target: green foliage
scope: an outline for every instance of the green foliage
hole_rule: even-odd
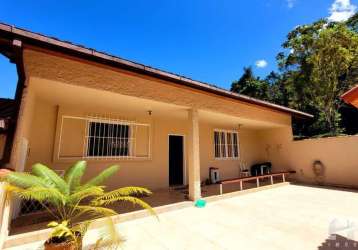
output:
[[[68,185],[65,181],[64,179],[63,179],[59,176],[51,169],[39,163],[32,165],[32,174],[40,178],[46,182],[53,187],[55,187],[63,194],[69,194],[69,190]]]
[[[26,173],[22,173],[16,172],[18,173],[12,173],[12,174],[8,176],[8,182],[11,183],[12,183],[18,187],[23,188],[27,188],[35,186],[48,187],[50,187],[50,184],[49,184],[44,180],[36,176]]]
[[[112,191],[106,192],[104,186],[99,186],[118,171],[119,166],[112,166],[106,169],[85,184],[81,184],[81,178],[85,172],[86,168],[86,162],[79,161],[67,170],[63,179],[55,172],[46,166],[41,164],[37,164],[33,165],[31,174],[13,172],[8,174],[5,178],[8,183],[7,190],[26,200],[35,200],[42,204],[43,207],[56,218],[57,222],[50,223],[49,226],[54,228],[53,236],[60,237],[68,239],[76,231],[82,232],[83,237],[91,220],[102,217],[107,217],[118,214],[115,211],[104,206],[117,202],[128,202],[146,209],[154,215],[154,212],[150,205],[136,196],[143,195],[150,195],[151,193],[148,189],[137,187],[123,187]],[[77,221],[84,220],[80,222]]]
[[[80,188],[80,189],[85,188],[92,186],[100,185],[101,184],[106,180],[109,178],[119,170],[119,166],[115,165],[111,166],[104,170],[99,174],[95,177],[88,181],[86,184],[81,187]]]
[[[104,249],[103,248],[104,245],[105,247],[105,249],[108,250],[113,250],[118,249],[118,245],[119,247],[124,241],[124,239],[118,234],[114,224],[109,221],[108,226],[104,228],[104,229],[101,233],[100,237],[97,241],[94,247],[94,250]]]
[[[246,68],[244,68],[244,72],[242,76],[238,81],[234,81],[231,86],[231,91],[241,94],[246,95],[248,95],[255,98],[262,99],[267,99],[268,93],[268,85],[266,81],[260,80],[260,78],[254,76],[251,66]]]
[[[70,192],[74,191],[75,190],[80,186],[80,182],[83,175],[86,169],[86,162],[84,161],[78,161],[78,162],[68,169],[65,173],[65,174],[64,178],[69,187]]]
[[[347,27],[353,31],[358,32],[358,13],[355,13],[352,17],[347,20],[346,23]]]
[[[60,223],[53,221],[48,224],[48,227],[53,228],[53,230],[51,234],[51,237],[64,238],[68,238],[71,240],[75,241],[76,239],[75,235],[69,227],[69,225],[68,221],[64,221]]]
[[[356,113],[350,112],[342,112],[343,103],[340,98],[343,93],[358,82],[358,13],[344,23],[335,23],[322,19],[309,25],[298,26],[287,34],[287,39],[282,45],[284,50],[277,55],[277,61],[280,73],[271,72],[263,81],[254,76],[251,68],[245,68],[243,76],[232,84],[232,91],[265,100],[313,114],[315,118],[311,121],[293,120],[294,135],[309,136],[320,134],[338,135],[343,132],[354,134],[358,132],[358,125],[354,126],[348,125],[353,123],[358,118]]]
[[[316,40],[312,47],[314,52],[308,58],[308,60],[312,65],[312,70],[310,80],[312,85],[312,89],[315,96],[314,100],[328,126],[328,131],[332,132],[335,134],[341,132],[339,128],[340,115],[337,111],[342,103],[339,98],[351,85],[348,80],[350,76],[350,68],[358,66],[358,35],[351,31],[343,24],[336,24],[335,26],[322,30]]]

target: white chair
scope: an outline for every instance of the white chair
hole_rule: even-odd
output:
[[[245,162],[240,162],[239,171],[240,178],[241,177],[246,177],[250,176],[250,172]]]

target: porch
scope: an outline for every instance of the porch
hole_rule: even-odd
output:
[[[117,164],[122,168],[107,184],[108,190],[124,186],[143,186],[155,191],[153,195],[144,199],[155,207],[221,194],[219,185],[202,186],[209,178],[209,168],[214,167],[219,168],[221,180],[240,177],[240,168],[244,164],[247,169],[253,164],[266,161],[273,161],[273,172],[287,170],[285,163],[272,159],[271,154],[273,150],[280,152],[281,147],[271,148],[268,138],[273,131],[279,132],[280,136],[290,138],[291,134],[290,119],[289,115],[242,105],[239,116],[220,111],[216,104],[231,109],[232,103],[213,103],[210,109],[203,109],[131,96],[38,78],[30,78],[29,85],[25,91],[21,111],[22,116],[20,120],[16,139],[17,145],[12,159],[17,171],[31,171],[31,166],[35,163],[40,162],[51,167],[60,174],[75,161],[86,160],[88,164],[87,172],[84,178],[87,179],[97,174],[106,166]],[[49,218],[42,213],[29,216],[21,212],[21,208],[18,203],[14,208],[12,226],[10,232],[14,234],[38,228],[44,228]],[[181,144],[175,150],[171,150],[170,136],[181,137]],[[240,190],[240,183],[233,183],[225,186],[224,193]],[[127,213],[136,209],[122,204],[114,208],[120,213]],[[244,189],[258,186],[255,180],[244,184]],[[269,179],[261,180],[261,185],[271,184]],[[33,225],[25,227],[23,221],[33,221]],[[187,187],[182,189],[173,187],[173,184]],[[173,161],[176,169],[172,170]],[[175,153],[174,161],[171,152]]]
[[[249,180],[240,185],[239,182],[235,182],[227,184],[224,189],[221,189],[221,184],[217,184],[205,185],[201,187],[201,197],[209,202],[213,201],[245,194],[264,190],[287,184],[289,184],[277,175],[272,177],[272,183],[270,177],[263,178],[257,177],[260,180],[258,185],[256,180]],[[167,189],[154,190],[151,196],[141,198],[148,203],[160,213],[193,206],[193,203],[189,201],[187,185],[180,187],[174,187]],[[38,230],[46,229],[49,222],[53,220],[53,219],[49,213],[43,210],[38,210],[40,211],[26,213],[21,215],[13,220],[10,227],[10,235],[17,235],[27,233]],[[143,208],[124,203],[109,206],[122,216],[122,220],[128,220],[136,218],[137,215],[131,216],[132,212],[141,210]],[[147,212],[143,211],[139,216],[147,216]],[[28,206],[34,206],[34,204],[28,203]]]
[[[130,96],[31,77],[26,96],[26,103],[23,108],[18,144],[22,139],[30,151],[25,154],[26,159],[19,171],[29,171],[34,163],[41,162],[50,166],[60,173],[76,160],[86,160],[89,166],[88,175],[95,175],[105,165],[118,164],[122,167],[115,182],[110,182],[107,186],[130,185],[139,185],[154,189],[166,188],[170,186],[170,143],[168,138],[172,135],[182,137],[182,183],[174,184],[191,186],[195,180],[196,186],[209,177],[209,167],[216,167],[220,169],[221,179],[238,178],[240,163],[245,163],[247,168],[256,163],[275,160],[271,157],[272,152],[283,150],[278,146],[273,149],[267,137],[275,132],[280,134],[280,138],[288,138],[292,135],[290,126],[291,118],[285,114],[249,107],[241,107],[242,115],[235,116],[215,109],[202,109]],[[274,162],[273,171],[285,170],[285,163]],[[229,107],[231,103],[223,103]],[[106,140],[109,136],[112,140]]]

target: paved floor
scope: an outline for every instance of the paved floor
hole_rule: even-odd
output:
[[[45,211],[22,215],[11,222],[10,235],[22,234],[36,230],[46,229],[49,222],[55,220]],[[167,189],[155,190],[151,196],[142,198],[144,200],[153,207],[157,207],[181,202],[189,200],[187,198],[188,192],[187,188],[183,187],[184,188],[175,188]],[[138,206],[134,206],[130,203],[120,203],[109,206],[120,214],[122,214],[143,209]],[[206,197],[220,194],[219,193],[219,185],[211,185],[207,186],[202,186],[202,196]],[[239,183],[233,183],[224,185],[223,192],[228,193],[240,190]],[[252,181],[250,182],[245,182],[243,186],[244,190],[251,189],[256,187],[256,181]],[[270,183],[268,179],[259,181],[261,186],[269,185]],[[275,180],[275,184],[283,181],[278,176]]]
[[[198,208],[192,207],[160,214],[159,221],[152,217],[148,217],[118,224],[119,231],[126,240],[122,249],[196,249],[262,249],[266,250],[273,249],[324,249],[319,247],[327,241],[330,222],[336,218],[343,218],[358,222],[358,193],[331,189],[309,187],[303,186],[289,185],[208,203],[205,208]],[[94,230],[87,235],[85,242],[90,243],[99,232]],[[42,242],[11,249],[36,249]]]

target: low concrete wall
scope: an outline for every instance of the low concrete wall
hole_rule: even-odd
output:
[[[267,159],[273,162],[274,170],[285,170],[292,169],[297,171],[295,178],[299,182],[317,184],[318,180],[313,170],[313,163],[317,160],[321,161],[324,166],[324,175],[322,179],[323,183],[327,185],[332,185],[352,187],[358,188],[358,136],[346,136],[303,140],[299,141],[293,141],[292,136],[283,129],[274,129],[261,134],[261,137],[264,143],[266,155]]]
[[[337,185],[354,187],[358,187],[358,136],[345,136],[343,137],[338,137],[315,139],[310,139],[299,141],[295,141],[291,142],[290,151],[291,151],[290,158],[290,165],[298,172],[297,179],[303,182],[313,183],[318,181],[313,171],[313,162],[317,160],[322,161],[324,168],[324,173],[322,181],[326,184],[333,185]]]

